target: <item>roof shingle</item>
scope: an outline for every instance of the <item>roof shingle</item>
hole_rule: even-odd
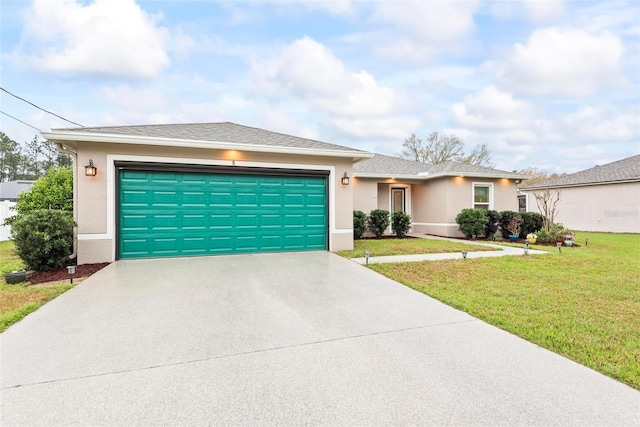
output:
[[[373,158],[360,161],[354,165],[354,174],[375,175],[386,175],[390,177],[410,175],[415,175],[416,179],[423,178],[429,175],[435,175],[440,176],[444,175],[493,176],[502,178],[527,179],[528,176],[506,171],[481,166],[455,162],[446,162],[438,164],[426,164],[415,161],[389,156],[379,154],[375,154]]]
[[[148,125],[114,126],[54,129],[54,131],[75,131],[85,133],[110,134],[132,136],[199,141],[208,141],[270,146],[315,149],[322,150],[355,151],[366,152],[361,150],[319,141],[237,124],[229,122],[214,123],[162,124]]]
[[[589,169],[551,179],[528,187],[520,188],[523,190],[543,188],[551,188],[609,183],[633,181],[640,181],[640,155],[636,155],[627,158],[603,165],[594,167]]]

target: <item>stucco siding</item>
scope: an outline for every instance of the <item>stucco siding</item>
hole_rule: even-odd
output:
[[[640,182],[626,183],[561,188],[561,199],[558,205],[558,214],[556,220],[571,229],[587,231],[618,232],[629,232],[640,233]],[[538,210],[533,191],[527,191],[529,201],[528,206],[529,211],[538,212]]]
[[[328,184],[329,198],[329,244],[332,251],[353,249],[352,234],[353,185],[341,185],[341,178],[346,171],[348,176],[352,176],[352,162],[350,158],[342,158],[251,152],[242,152],[231,150],[213,150],[118,144],[78,143],[78,160],[76,168],[78,196],[75,200],[78,220],[78,263],[114,261],[115,257],[115,246],[114,241],[116,237],[115,220],[115,181],[117,176],[114,161],[133,161],[232,166],[233,162],[238,166],[279,168],[320,169],[330,171],[330,180]],[[97,177],[88,177],[84,175],[84,167],[91,159],[98,170]]]
[[[353,210],[359,210],[367,214],[371,211],[378,208],[378,184],[376,180],[361,178],[352,178],[353,186]]]

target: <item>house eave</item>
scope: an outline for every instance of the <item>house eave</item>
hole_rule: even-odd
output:
[[[270,145],[246,144],[228,142],[165,138],[143,136],[121,135],[75,131],[61,131],[53,130],[49,132],[41,132],[44,138],[55,143],[60,143],[77,149],[78,142],[89,142],[137,145],[167,146],[185,148],[198,148],[222,150],[231,150],[285,154],[292,154],[316,156],[350,158],[355,161],[372,158],[374,154],[372,153],[354,150],[339,150],[296,147],[286,147]]]
[[[354,173],[355,178],[389,179],[422,180],[426,180],[445,177],[491,178],[496,179],[504,179],[523,180],[530,179],[530,177],[517,174],[506,174],[484,173],[471,173],[471,174],[447,172],[442,172],[438,173],[431,173],[427,175],[417,174],[400,174],[394,175],[390,174],[370,173]]]

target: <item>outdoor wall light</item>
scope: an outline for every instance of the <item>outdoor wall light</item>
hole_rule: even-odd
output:
[[[464,251],[461,252],[462,254],[463,259],[466,259],[467,257],[468,252]]]
[[[89,164],[85,166],[85,175],[88,176],[96,176],[97,172],[97,167],[95,167],[92,160],[90,158],[89,163]]]
[[[370,253],[369,251],[365,251],[364,254],[366,262],[367,266],[369,262]]]
[[[349,185],[350,178],[349,177],[347,174],[347,172],[344,172],[344,174],[341,180],[342,185]]]
[[[73,277],[76,271],[76,266],[74,265],[70,265],[72,266],[67,266],[68,273],[69,275],[70,283],[73,284]]]

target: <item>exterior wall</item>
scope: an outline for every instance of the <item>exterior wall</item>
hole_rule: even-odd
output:
[[[627,232],[640,233],[640,182],[626,183],[561,188],[561,199],[558,205],[558,214],[556,221],[571,229],[586,231],[619,232]],[[539,212],[533,191],[527,191],[529,211]]]
[[[115,227],[116,205],[115,182],[117,177],[114,162],[119,160],[126,161],[157,162],[185,164],[233,166],[234,161],[236,166],[266,167],[289,169],[319,169],[329,171],[329,247],[330,251],[349,250],[353,248],[352,214],[353,206],[353,185],[345,186],[341,184],[341,178],[344,172],[352,176],[352,159],[345,158],[245,152],[230,150],[213,150],[119,144],[78,143],[78,159],[76,163],[77,185],[77,195],[75,199],[78,228],[78,264],[115,261],[116,232]],[[98,170],[97,177],[87,177],[84,173],[84,167],[91,159]]]
[[[368,179],[354,178],[352,179],[353,187],[353,210],[359,210],[367,214],[371,211],[378,208],[378,184],[376,180]]]

